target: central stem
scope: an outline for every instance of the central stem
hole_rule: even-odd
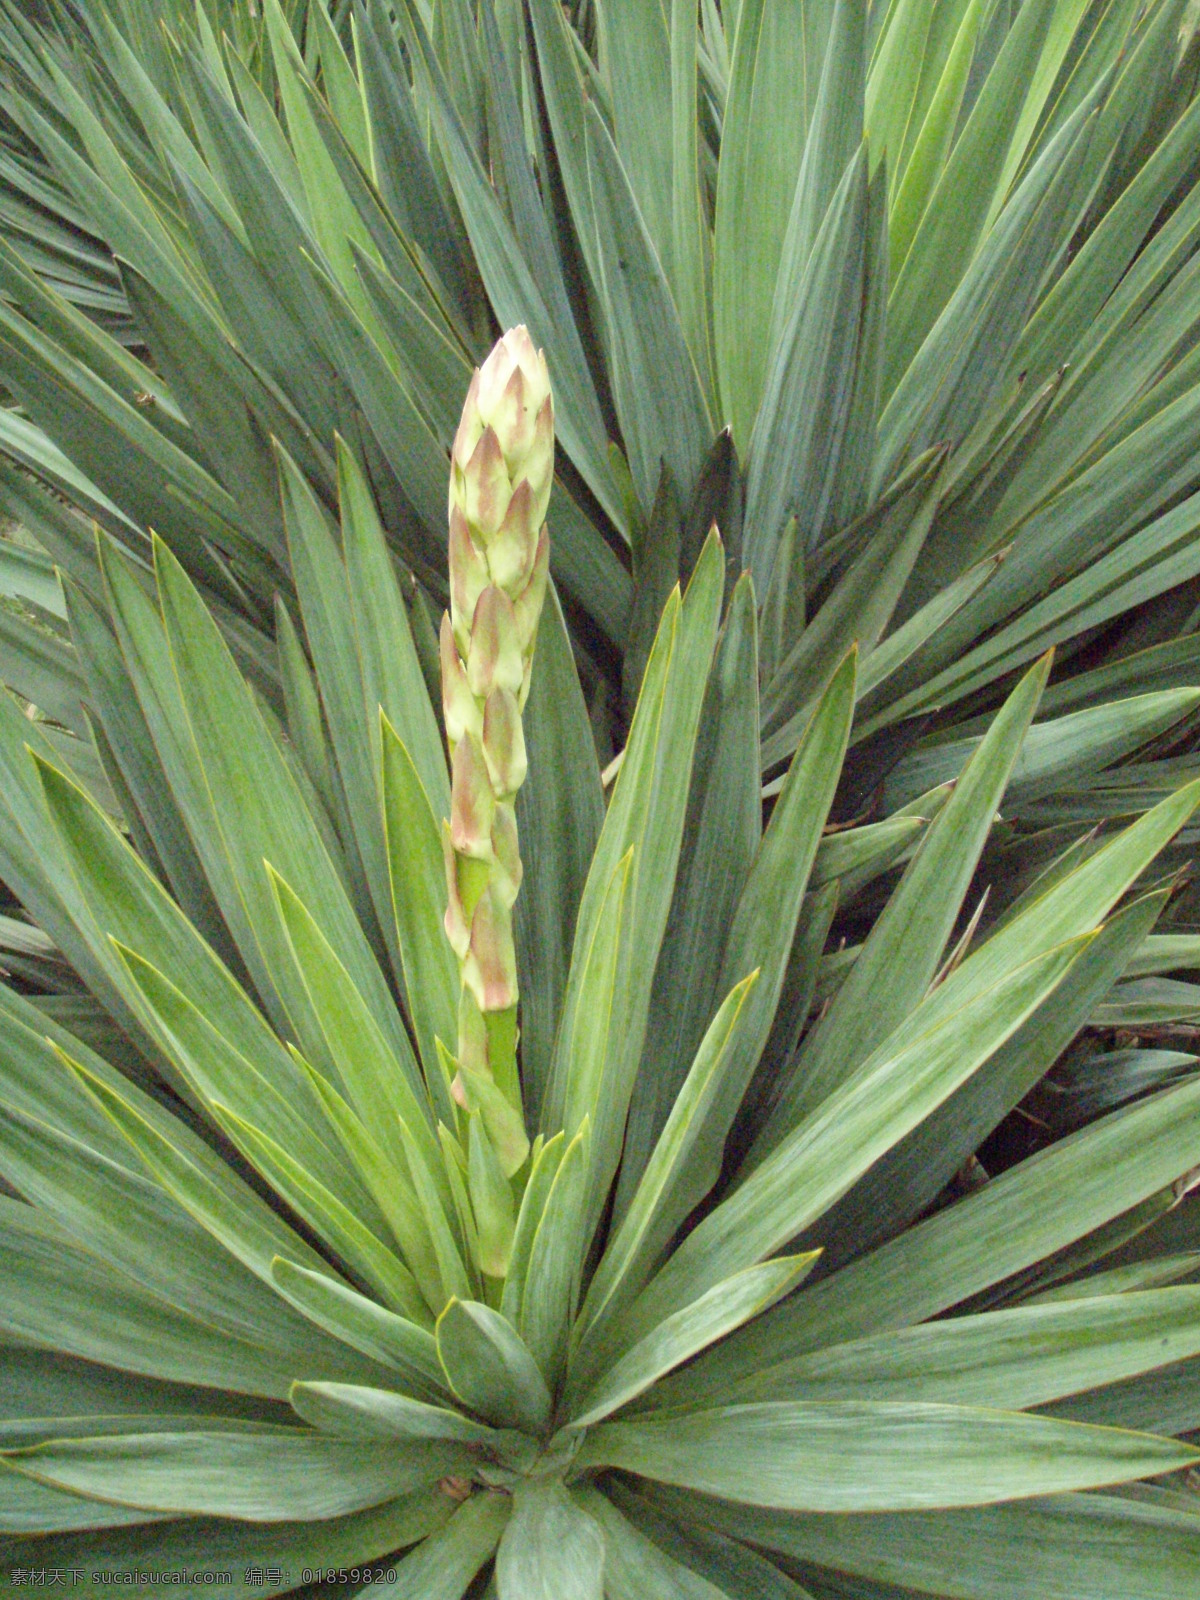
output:
[[[519,995],[512,913],[523,876],[514,800],[527,772],[522,716],[529,688],[537,629],[548,578],[549,544],[544,520],[553,476],[553,404],[545,360],[522,327],[507,332],[473,376],[452,450],[449,507],[450,610],[442,619],[440,644],[443,708],[452,766],[451,815],[443,830],[448,902],[444,926],[459,963],[461,983],[452,1093],[466,1115],[469,1195],[478,1230],[480,1266],[486,1278],[499,1279],[506,1272],[515,1223],[513,1180],[529,1154],[517,1061]]]

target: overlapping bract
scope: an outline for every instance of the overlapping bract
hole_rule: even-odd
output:
[[[529,689],[535,642],[549,571],[549,537],[544,523],[553,472],[554,411],[545,359],[522,326],[506,333],[474,375],[451,452],[449,520],[450,611],[443,615],[440,640],[442,704],[451,757],[451,815],[443,831],[448,900],[445,927],[462,976],[455,1093],[470,1108],[474,1079],[504,1085],[516,1120],[522,1115],[515,1057],[518,982],[512,916],[522,872],[514,799],[525,778],[527,763],[522,716]],[[527,1149],[513,1129],[504,1140],[506,1177],[524,1160]]]

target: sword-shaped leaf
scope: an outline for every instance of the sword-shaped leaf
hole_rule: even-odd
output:
[[[710,676],[700,721],[684,837],[670,915],[655,980],[641,1064],[631,1100],[614,1215],[620,1221],[685,1079],[706,1027],[729,985],[721,986],[723,956],[730,937],[730,923],[744,889],[762,831],[762,809],[758,778],[758,673],[752,580],[745,574],[736,584]]]
[[[599,114],[589,105],[585,118],[585,133],[601,292],[606,307],[610,373],[614,398],[635,486],[645,511],[651,506],[664,460],[684,496],[692,494],[715,429],[664,273],[642,220],[621,161]]]
[[[236,1433],[227,1427],[203,1432],[118,1435],[105,1438],[55,1440],[23,1450],[3,1453],[6,1463],[50,1483],[117,1502],[168,1512],[237,1517],[248,1521],[285,1522],[299,1517],[319,1520],[376,1505],[429,1484],[470,1460],[461,1446],[448,1443],[391,1443],[341,1440],[306,1430],[247,1425]]]
[[[545,1427],[550,1417],[553,1400],[528,1346],[505,1317],[482,1303],[453,1298],[442,1313],[437,1325],[437,1348],[447,1382],[462,1403],[497,1426],[519,1428],[535,1433]]]
[[[533,1480],[521,1486],[514,1497],[513,1511],[501,1540],[496,1561],[496,1577],[499,1600],[600,1600],[604,1592],[605,1540],[599,1526],[562,1484],[549,1479],[542,1481]]]
[[[1094,1600],[1189,1600],[1200,1550],[1200,1535],[1192,1515],[1173,1506],[1115,1496],[1071,1494],[1018,1503],[944,1512],[793,1517],[672,1492],[654,1496],[673,1513],[754,1543],[792,1560],[814,1562],[907,1588],[948,1595],[953,1600],[991,1600],[998,1592],[1014,1600],[1077,1600],[1081,1587]]]
[[[416,1548],[396,1564],[396,1582],[424,1600],[461,1600],[479,1571],[494,1553],[511,1513],[512,1497],[501,1493],[474,1494],[458,1508],[446,1524],[418,1543]]]
[[[1036,666],[1013,692],[943,809],[931,824],[899,887],[874,925],[866,946],[824,1019],[806,1040],[803,1056],[775,1108],[758,1150],[769,1150],[798,1116],[818,1105],[923,997],[940,961],[1048,675],[1049,659]],[[890,1002],[886,1016],[868,997],[886,980]]]
[[[612,1466],[651,1478],[754,1505],[801,1511],[914,1511],[979,1504],[1102,1486],[1194,1464],[1200,1453],[1184,1443],[1126,1431],[1066,1423],[1015,1412],[918,1402],[857,1400],[844,1402],[800,1401],[732,1406],[668,1417],[606,1422],[589,1433],[581,1452],[581,1463]]]

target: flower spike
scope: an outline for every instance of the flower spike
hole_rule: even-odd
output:
[[[515,1059],[518,988],[511,911],[522,879],[514,800],[527,771],[522,717],[548,574],[548,538],[544,523],[553,478],[554,416],[547,363],[522,325],[505,333],[472,379],[451,453],[449,500],[450,612],[443,618],[440,642],[444,718],[452,766],[451,816],[444,834],[448,885],[447,934],[458,960],[462,984],[455,1097],[464,1105],[486,1080],[505,1096],[518,1121],[522,1112]],[[508,1136],[499,1155],[508,1176],[523,1159],[529,1141]],[[476,1088],[472,1092],[461,1076],[464,1070]],[[495,1113],[484,1120],[494,1133]],[[477,1170],[492,1170],[481,1158]]]

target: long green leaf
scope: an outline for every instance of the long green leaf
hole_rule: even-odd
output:
[[[221,1518],[170,1518],[160,1526],[142,1526],[126,1531],[110,1528],[98,1534],[56,1534],[53,1553],[65,1574],[75,1566],[87,1572],[112,1572],[112,1582],[91,1584],[95,1595],[113,1600],[138,1585],[140,1572],[228,1570],[232,1582],[221,1586],[230,1600],[250,1600],[265,1593],[258,1574],[282,1563],[297,1572],[306,1564],[330,1568],[361,1566],[419,1542],[418,1551],[439,1542],[438,1532],[448,1517],[451,1503],[440,1490],[433,1488],[391,1500],[367,1510],[325,1520],[257,1523]],[[45,1536],[4,1541],[5,1560],[26,1570],[36,1569],[48,1556]],[[459,1600],[460,1589],[450,1599]]]
[[[1062,983],[988,1063],[868,1173],[804,1240],[824,1247],[827,1268],[893,1234],[930,1204],[951,1177],[1047,1071],[1090,1016],[1146,927],[1152,926],[1162,907],[1162,896],[1148,896],[1111,916]],[[1103,1109],[1122,1103],[1119,1092]]]
[[[473,1495],[459,1507],[444,1527],[436,1530],[397,1565],[395,1584],[384,1582],[383,1592],[418,1595],[424,1600],[461,1600],[478,1572],[495,1551],[511,1512],[511,1496],[499,1493]]]
[[[921,1510],[979,1504],[1091,1487],[1160,1474],[1193,1462],[1198,1453],[1182,1442],[1007,1412],[929,1403],[882,1401],[752,1403],[660,1419],[650,1417],[605,1423],[588,1434],[579,1459],[593,1466],[606,1465],[749,1504],[793,1510],[835,1512]]]
[[[645,511],[654,499],[661,463],[665,461],[682,493],[691,495],[715,430],[670,292],[617,153],[598,113],[589,105],[585,121],[586,145],[602,292],[607,314],[609,373],[633,479]]]
[[[840,177],[798,281],[765,374],[761,403],[750,439],[746,511],[746,556],[758,588],[765,594],[786,520],[796,515],[798,544],[806,551],[817,541],[829,511],[846,424],[858,349],[868,231],[868,174],[865,148],[861,148]]]
[[[580,1322],[583,1332],[611,1314],[614,1308],[642,1288],[660,1252],[677,1223],[682,1208],[669,1204],[681,1172],[686,1169],[687,1159],[702,1129],[733,1045],[741,1011],[756,979],[752,974],[730,992],[710,1024],[627,1211],[613,1235],[591,1281]]]
[[[429,1405],[391,1391],[360,1386],[319,1382],[296,1382],[289,1393],[292,1406],[305,1421],[326,1432],[347,1438],[426,1439],[450,1439],[466,1445],[494,1447],[500,1442],[496,1432],[449,1409]]]
[[[281,1294],[310,1320],[353,1349],[360,1351],[384,1368],[399,1372],[406,1392],[424,1400],[441,1400],[451,1397],[439,1362],[435,1340],[425,1329],[388,1310],[330,1276],[327,1271],[314,1270],[278,1255],[271,1263],[271,1279]]]
[[[632,947],[639,952],[626,989],[623,1047],[612,1067],[613,1092],[605,1102],[605,1129],[593,1126],[593,1163],[605,1186],[615,1171],[633,1077],[640,1058],[652,988],[653,969],[668,918],[686,811],[687,791],[704,691],[714,649],[723,581],[720,539],[709,540],[681,605],[677,592],[669,598],[644,680],[621,771],[584,887],[576,923],[575,942],[543,1124],[552,1133],[562,1123],[567,1094],[566,1052],[574,1036],[588,954],[616,866],[632,846],[636,878],[632,885]]]
[[[795,1315],[781,1314],[786,1329],[763,1322],[762,1331],[782,1356],[881,1329],[917,1323],[1044,1258],[1162,1190],[1195,1163],[1200,1095],[1194,1082],[1167,1091],[1138,1106],[1118,1112],[1019,1165],[947,1211],[925,1221],[819,1284],[796,1302]],[[739,1361],[755,1359],[747,1345],[736,1354]]]
[[[827,1516],[783,1516],[674,1493],[664,1499],[671,1510],[800,1561],[808,1561],[957,1600],[992,1600],[1000,1593],[1008,1600],[1079,1600],[1081,1591],[1094,1600],[1190,1600],[1200,1548],[1200,1531],[1190,1513],[1114,1496],[1072,1495],[953,1512]]]
[[[378,1381],[384,1369],[346,1349],[339,1360],[337,1343],[315,1336],[306,1356],[302,1331],[290,1349],[286,1340],[274,1348],[238,1338],[173,1306],[78,1245],[66,1230],[26,1202],[4,1198],[0,1208],[5,1227],[0,1253],[9,1287],[0,1317],[2,1331],[19,1343],[68,1354],[127,1372],[178,1383],[200,1383],[217,1390],[277,1399],[284,1397],[297,1359],[320,1362],[322,1371],[338,1367],[347,1381]]]
[[[395,1444],[337,1440],[311,1432],[247,1426],[245,1431],[167,1432],[77,1440],[63,1439],[4,1454],[5,1462],[42,1480],[87,1494],[157,1510],[237,1517],[252,1521],[287,1521],[298,1516],[319,1520],[378,1504],[437,1480],[469,1459],[460,1447],[441,1444]]]
[[[1055,5],[1043,3],[1020,9],[957,140],[949,160],[934,190],[890,295],[888,355],[884,381],[884,396],[890,396],[951,296],[975,252],[1000,182],[1009,145],[1023,106],[1024,94],[1044,42]]]
[[[781,1363],[736,1384],[732,1398],[742,1401],[801,1398],[817,1400],[898,1399],[1024,1410],[1073,1393],[1120,1380],[1196,1354],[1200,1344],[1200,1289],[1180,1287],[1061,1301],[945,1320],[853,1341]],[[678,1404],[681,1391],[663,1399]]]
[[[605,1546],[601,1529],[562,1485],[549,1479],[542,1482],[531,1480],[520,1487],[514,1498],[513,1511],[502,1538],[495,1563],[499,1600],[600,1600],[604,1592],[603,1578]]]
[[[729,1050],[697,1116],[697,1125],[689,1133],[687,1154],[682,1156],[673,1174],[669,1195],[661,1196],[652,1236],[659,1247],[715,1184],[721,1172],[730,1129],[767,1044],[780,999],[803,900],[841,768],[853,712],[856,659],[852,650],[833,676],[800,743],[735,910],[725,946],[717,992],[729,991],[754,972],[759,978],[748,991]]]
[[[302,901],[273,869],[271,875],[280,914],[296,962],[343,1082],[362,1122],[371,1129],[383,1147],[395,1153],[402,1168],[406,1155],[398,1133],[397,1117],[411,1128],[423,1157],[432,1168],[440,1169],[440,1152],[429,1123],[428,1102],[412,1093],[413,1064],[403,1068],[375,1023],[363,999]]]
[[[586,1120],[561,1154],[530,1246],[523,1284],[518,1328],[550,1384],[556,1388],[565,1362],[567,1338],[575,1313],[586,1248],[586,1206],[590,1161],[590,1122]]]
[[[615,1600],[728,1600],[725,1591],[718,1589],[688,1567],[675,1560],[626,1520],[604,1494],[590,1489],[576,1492],[579,1501],[603,1531],[605,1552],[604,1571],[605,1592]]]
[[[453,1391],[463,1403],[498,1426],[540,1430],[549,1419],[552,1399],[530,1351],[509,1321],[487,1305],[452,1299],[438,1320],[437,1347],[446,1377]]]
[[[725,111],[716,197],[713,298],[716,365],[723,413],[741,449],[749,442],[765,381],[771,313],[789,209],[801,160],[806,129],[816,97],[833,7],[827,0],[741,0],[733,39],[728,98]]]
[[[581,1427],[594,1425],[647,1391],[669,1372],[787,1295],[814,1265],[816,1253],[805,1256],[785,1257],[748,1269],[719,1284],[684,1309],[667,1318],[578,1396],[573,1409],[572,1424]]]
[[[626,519],[608,465],[600,409],[577,337],[570,337],[575,323],[570,316],[556,318],[536,284],[511,228],[470,149],[439,72],[433,72],[432,51],[425,30],[411,6],[405,8],[421,60],[430,76],[441,149],[488,293],[503,325],[528,324],[535,340],[547,349],[557,399],[556,424],[568,454],[576,461],[594,493],[621,528]],[[552,337],[557,328],[566,339]]]
[[[759,789],[758,684],[753,586],[747,574],[735,586],[707,688],[701,716],[683,841],[671,911],[655,980],[642,1059],[630,1104],[614,1216],[618,1222],[623,1216],[678,1094],[715,1006],[724,1000],[720,968],[733,920],[760,839],[762,807]]]
[[[567,977],[577,912],[591,859],[604,819],[604,806],[594,742],[558,596],[549,592],[538,631],[537,664],[522,719],[530,770],[517,796],[516,809],[523,864],[522,888],[513,913],[521,999],[522,1087],[530,1122],[536,1122],[549,1076],[555,1038]]]
[[[441,833],[410,754],[388,720],[382,716],[382,802],[394,912],[409,1003],[427,1083],[442,1105],[443,1115],[449,1114],[443,1076],[438,1060],[436,1039],[448,1043],[457,1038],[457,1005],[461,982],[443,926],[446,895]]]

